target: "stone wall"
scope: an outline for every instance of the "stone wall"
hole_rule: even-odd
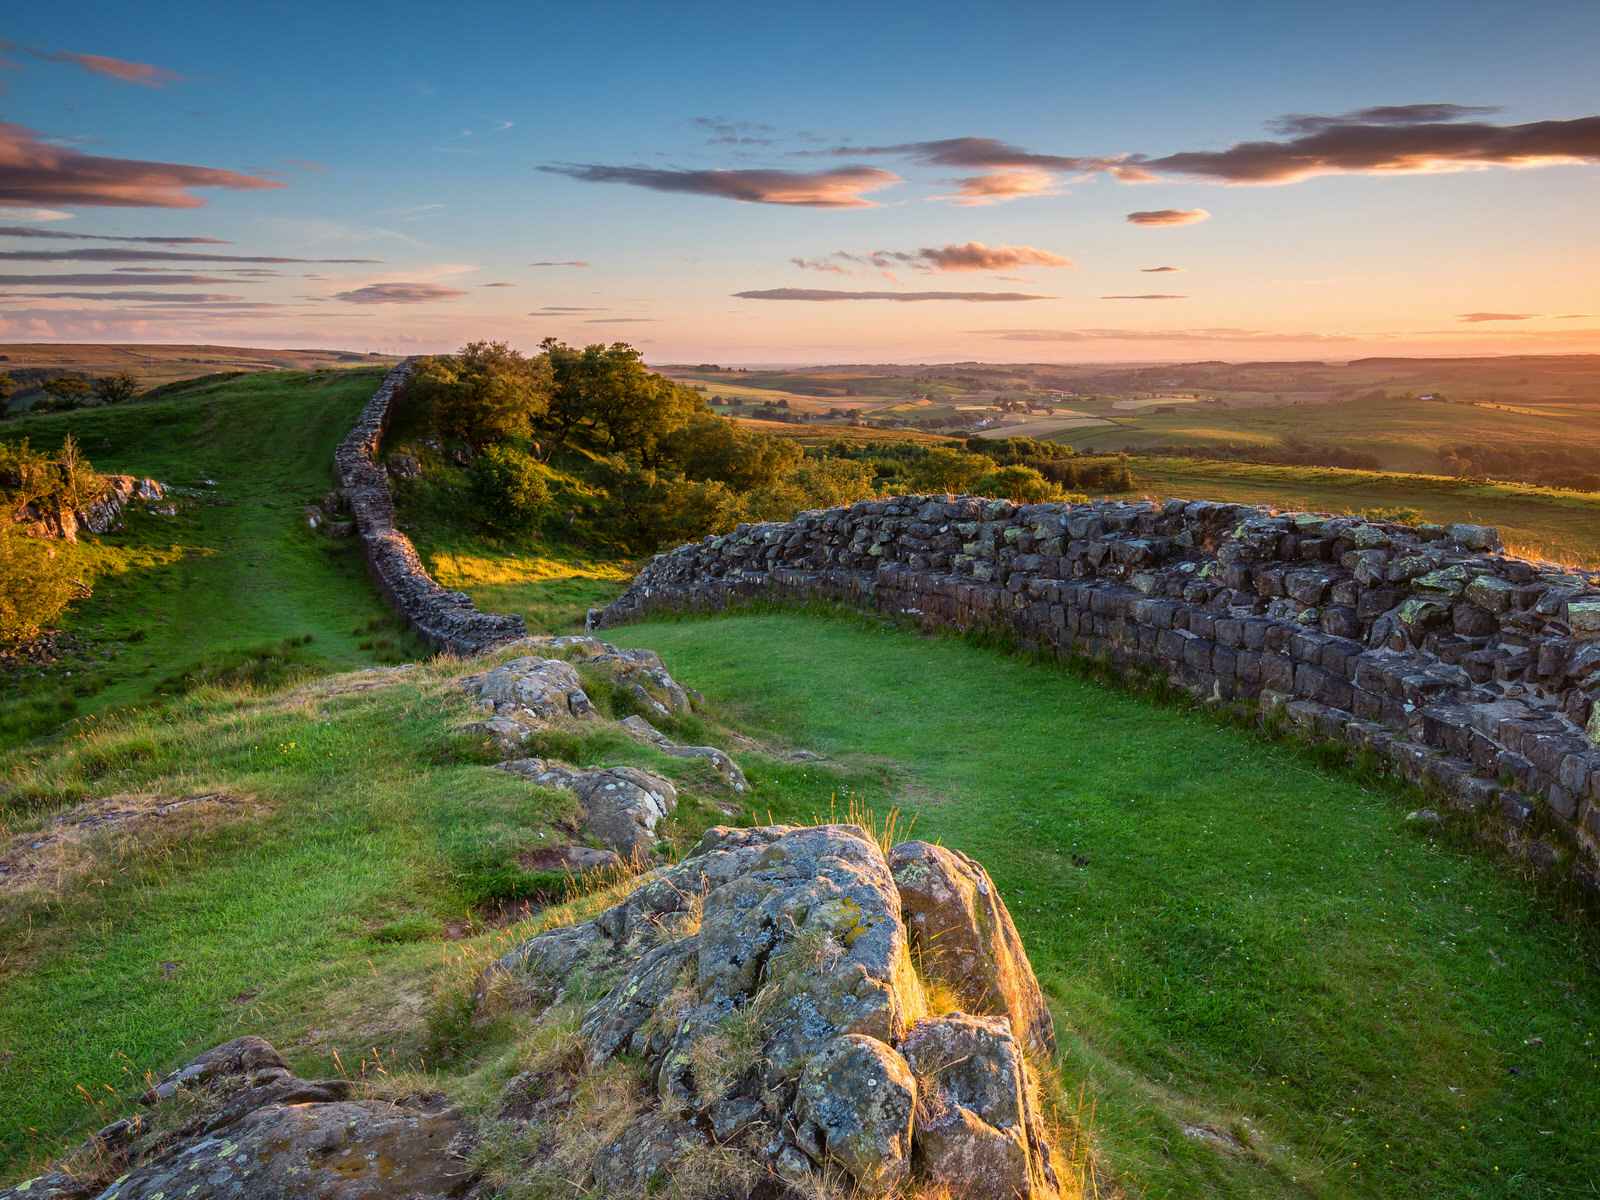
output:
[[[384,598],[433,649],[468,656],[526,636],[525,624],[520,616],[480,613],[466,594],[441,587],[427,572],[408,537],[396,528],[393,502],[386,473],[379,456],[393,400],[410,374],[413,360],[403,361],[387,374],[335,455],[335,479],[340,493],[352,516],[370,572]]]
[[[1600,578],[1505,556],[1495,530],[1472,525],[1414,527],[1213,502],[1018,504],[972,497],[912,496],[804,514],[791,523],[746,526],[654,558],[624,595],[593,618],[604,627],[663,610],[713,610],[748,599],[827,599],[909,617],[930,628],[1005,630],[1025,647],[1065,657],[1093,656],[1125,671],[1156,669],[1189,692],[1213,701],[1256,703],[1322,735],[1387,758],[1408,780],[1437,789],[1454,807],[1487,816],[1486,826],[1535,866],[1569,873],[1592,892],[1600,879]]]

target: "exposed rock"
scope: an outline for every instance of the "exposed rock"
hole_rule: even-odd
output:
[[[1056,1050],[1053,1021],[1009,913],[985,868],[964,854],[920,841],[895,845],[888,859],[904,910],[905,921],[921,972],[950,986],[969,1013],[1008,1017],[1015,1035],[1034,1052],[1049,1057]]]
[[[99,535],[121,529],[127,508],[135,502],[163,515],[172,515],[176,510],[170,505],[158,503],[167,498],[167,487],[154,479],[125,475],[105,475],[100,477],[104,486],[98,497],[81,508],[44,508],[34,504],[27,505],[16,518],[30,535],[76,542],[80,530]]]
[[[742,771],[726,753],[715,747],[682,745],[674,742],[641,716],[636,714],[625,718],[620,723],[622,728],[640,740],[655,746],[663,753],[677,758],[702,758],[708,761],[727,785],[738,794],[748,791],[748,783]]]
[[[643,649],[624,649],[588,636],[567,636],[548,639],[543,643],[575,660],[603,670],[649,714],[662,718],[692,711],[691,695],[668,673],[656,652]]]
[[[779,1179],[810,1195],[823,1171],[845,1171],[860,1196],[884,1195],[904,1185],[941,1184],[954,1195],[997,1200],[1056,1195],[1051,1148],[1030,1099],[1030,1067],[1006,1016],[927,1019],[890,861],[858,827],[712,828],[684,861],[646,876],[628,897],[590,922],[543,933],[515,948],[486,973],[480,990],[538,1006],[598,993],[581,1018],[586,1071],[600,1070],[619,1055],[640,1063],[655,1097],[618,1140],[602,1149],[588,1171],[598,1194],[635,1197],[697,1149],[739,1157],[763,1182],[728,1196],[769,1195]],[[999,943],[1009,955],[1023,995],[1033,979],[1020,948]],[[528,1085],[505,1109],[543,1119]],[[955,859],[968,881],[988,878],[976,864]],[[564,1094],[558,1081],[540,1080],[541,1095]],[[924,857],[911,846],[896,857],[911,863]]]
[[[677,794],[672,782],[651,773],[627,766],[593,769],[577,768],[539,758],[524,758],[501,763],[500,768],[544,786],[573,792],[582,804],[584,832],[625,857],[645,857],[653,850],[657,825],[676,808]]]
[[[495,667],[484,674],[467,676],[461,680],[461,687],[502,716],[524,715],[545,722],[567,719],[587,720],[599,716],[583,688],[582,682],[573,666],[563,660],[528,656],[514,659]]]
[[[464,1157],[471,1133],[457,1114],[435,1098],[420,1097],[398,1102],[350,1099],[351,1085],[345,1080],[315,1082],[296,1078],[270,1043],[249,1035],[214,1048],[167,1076],[144,1095],[143,1103],[158,1107],[185,1093],[189,1104],[176,1124],[165,1130],[134,1117],[102,1131],[73,1158],[85,1169],[59,1170],[0,1192],[0,1200],[81,1200],[292,1200],[312,1196],[330,1200],[443,1200],[464,1195],[475,1181]]]
[[[921,1022],[900,1047],[918,1082],[918,1110],[913,1134],[917,1167],[926,1177],[960,1182],[962,1196],[978,1200],[1011,1200],[1055,1196],[1057,1183],[1036,1115],[1029,1110],[1026,1083],[1026,1063],[1005,1019],[957,1015]]]

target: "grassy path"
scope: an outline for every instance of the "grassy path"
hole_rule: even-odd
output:
[[[339,668],[371,663],[398,646],[387,611],[371,587],[354,543],[330,541],[307,531],[300,510],[330,488],[331,454],[382,375],[365,369],[335,372],[274,372],[189,389],[163,400],[19,419],[0,427],[0,435],[54,448],[70,432],[101,471],[146,475],[203,493],[174,518],[135,514],[125,532],[88,540],[73,549],[95,589],[91,598],[69,610],[64,626],[91,644],[68,684],[58,675],[0,699],[0,744],[43,731],[67,715],[146,700],[159,685],[194,671],[259,671],[297,665]]]
[[[1592,1197],[1600,1177],[1600,992],[1593,938],[1555,922],[1528,887],[1476,855],[1442,847],[1407,825],[1396,797],[1318,768],[1305,756],[1184,711],[1161,709],[1049,669],[949,640],[932,640],[851,620],[762,614],[628,626],[606,636],[659,650],[673,670],[742,722],[852,762],[881,765],[896,783],[871,801],[894,800],[917,815],[916,833],[964,849],[989,866],[1010,905],[1057,1012],[1068,1088],[1083,1080],[1098,1104],[1094,1122],[1111,1167],[1136,1196]]]

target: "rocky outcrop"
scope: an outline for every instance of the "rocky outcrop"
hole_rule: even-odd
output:
[[[127,509],[136,503],[151,511],[171,516],[175,510],[169,500],[166,486],[153,479],[128,475],[104,475],[99,477],[104,485],[97,498],[81,507],[67,507],[28,505],[13,517],[31,535],[75,542],[81,531],[99,535],[121,529]]]
[[[905,916],[908,901],[890,866],[927,858],[915,845],[899,847],[888,857],[855,825],[711,829],[688,859],[648,875],[628,897],[585,924],[554,929],[517,946],[486,971],[478,991],[480,1006],[519,1006],[552,1021],[566,1002],[592,995],[578,1022],[584,1048],[579,1073],[603,1071],[620,1056],[641,1065],[635,1114],[622,1132],[576,1168],[607,1195],[640,1196],[663,1173],[709,1150],[754,1165],[761,1184],[727,1195],[811,1195],[824,1173],[843,1173],[862,1197],[939,1185],[971,1200],[1011,1200],[1058,1195],[1056,1156],[1036,1101],[1027,1044],[1037,1038],[1038,1013],[1023,1009],[1034,1030],[1016,1030],[1009,1012],[930,1014]],[[1014,985],[995,994],[1037,997],[1032,971],[1018,944],[987,969],[963,960],[969,976],[1015,975]],[[506,1120],[533,1120],[522,1098],[538,1090],[560,1094],[572,1080],[518,1078],[506,1096]],[[534,1128],[525,1142],[560,1155],[559,1136]],[[1010,931],[1004,905],[988,884],[995,922]],[[988,876],[968,860],[958,860],[968,880]]]
[[[627,859],[646,859],[654,849],[657,827],[677,806],[677,793],[673,784],[660,776],[632,767],[623,766],[598,769],[580,768],[532,757],[503,762],[499,768],[527,779],[540,786],[571,792],[581,804],[583,832]]]
[[[437,1097],[420,1096],[394,1101],[356,1098],[349,1080],[307,1081],[296,1077],[268,1042],[245,1036],[209,1051],[153,1086],[143,1098],[155,1115],[125,1119],[99,1132],[60,1169],[0,1191],[0,1200],[156,1200],[296,1200],[313,1196],[331,1200],[447,1200],[465,1195],[475,1182],[465,1157],[472,1143],[468,1125]]]
[[[481,613],[465,593],[444,589],[428,574],[409,538],[396,527],[394,508],[385,468],[378,458],[392,403],[413,368],[409,358],[390,371],[362,412],[353,429],[335,452],[335,482],[351,515],[370,572],[384,598],[418,635],[434,649],[469,657],[527,635],[521,616]]]
[[[715,610],[746,600],[824,599],[906,616],[927,628],[999,630],[1030,651],[1099,661],[1130,674],[1158,672],[1174,684],[1210,701],[1253,703],[1312,732],[1388,760],[1406,779],[1436,789],[1535,867],[1564,872],[1593,892],[1600,884],[1600,576],[1506,556],[1495,531],[1479,525],[1415,526],[1201,501],[1021,505],[975,497],[911,496],[804,514],[790,523],[750,525],[656,557],[621,598],[592,618],[601,627],[668,610]]]

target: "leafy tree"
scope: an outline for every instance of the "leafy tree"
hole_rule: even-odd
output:
[[[705,397],[694,390],[646,370],[640,352],[624,343],[593,344],[579,350],[550,337],[542,343],[552,373],[553,389],[542,427],[556,447],[567,446],[582,434],[607,453],[629,455],[647,467],[661,465],[661,441],[706,408]]]
[[[544,467],[528,453],[512,445],[498,444],[489,447],[474,460],[470,469],[470,489],[478,505],[480,520],[490,528],[505,532],[518,532],[532,527],[544,512],[549,501],[550,491]]]
[[[535,421],[544,415],[549,405],[551,384],[548,361],[544,357],[530,358],[500,342],[472,342],[456,355],[436,356],[422,361],[408,386],[409,396],[430,408],[434,424],[443,435],[481,446],[509,439],[526,439],[532,437]]]
[[[798,512],[810,509],[844,506],[876,493],[873,465],[869,462],[829,457],[806,457],[795,469],[765,488],[751,493],[747,500],[748,515],[755,520],[788,520]]]
[[[0,516],[0,644],[20,642],[33,638],[62,612],[78,590],[65,549],[53,541],[28,536],[6,516]]]
[[[79,376],[59,376],[46,381],[42,386],[49,399],[45,406],[45,411],[56,410],[69,410],[79,407],[91,394],[90,384]]]
[[[799,465],[804,456],[803,449],[793,441],[742,428],[734,422],[707,412],[697,412],[683,425],[660,439],[658,450],[661,461],[679,466],[689,478],[721,480],[740,492],[750,492],[768,486],[785,477]]]
[[[139,380],[131,373],[125,371],[96,379],[91,386],[94,395],[105,404],[117,404],[131,399],[139,393]]]

